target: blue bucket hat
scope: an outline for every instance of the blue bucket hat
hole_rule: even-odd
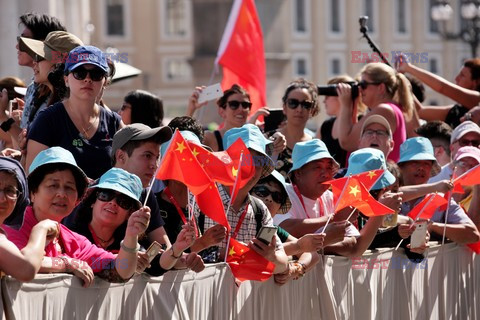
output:
[[[106,56],[100,49],[94,46],[80,46],[68,52],[69,54],[65,63],[65,67],[64,72],[67,73],[84,64],[91,64],[96,66],[108,73],[109,69]]]
[[[203,147],[209,148],[201,144],[201,143],[197,135],[190,131],[186,130],[182,131],[180,131],[180,133],[184,139],[184,140],[195,143]],[[162,144],[160,149],[161,157],[163,158],[173,138],[170,139],[170,140]]]
[[[97,183],[89,188],[89,192],[90,191],[97,188],[114,190],[123,194],[135,200],[140,207],[141,203],[139,200],[143,189],[141,179],[136,175],[128,172],[120,168],[111,168],[100,177]]]
[[[429,160],[433,161],[433,164],[431,172],[431,177],[439,173],[441,169],[434,155],[434,150],[430,140],[424,137],[415,137],[405,140],[400,147],[400,160],[397,162],[399,163],[416,160]]]
[[[28,177],[29,179],[35,175],[40,171],[38,169],[47,165],[51,165],[66,164],[71,168],[77,183],[81,188],[81,190],[77,190],[80,198],[83,194],[88,184],[88,179],[86,175],[82,169],[78,166],[71,152],[61,147],[52,147],[38,153],[32,162],[29,168],[29,172]]]
[[[371,189],[376,190],[382,189],[391,185],[395,183],[396,179],[391,172],[387,170],[385,158],[383,152],[377,149],[371,148],[362,148],[350,154],[348,162],[348,169],[345,176],[357,174],[373,170],[384,169],[384,173],[382,175]]]
[[[284,179],[283,175],[276,170],[273,170],[271,174],[272,177],[279,182],[287,196],[286,199],[285,203],[281,206],[278,213],[280,214],[284,214],[288,212],[291,208],[292,205],[288,195],[288,190],[287,192],[285,177]]]
[[[324,142],[318,139],[312,139],[312,140],[301,142],[296,143],[293,149],[292,155],[292,159],[293,165],[288,174],[290,174],[294,171],[301,168],[308,163],[317,160],[326,158],[331,160],[336,172],[340,166],[330,154]]]
[[[237,128],[233,128],[227,131],[224,135],[223,140],[223,144],[226,150],[230,146],[240,137],[248,148],[256,151],[262,154],[266,158],[260,160],[263,166],[262,178],[268,176],[274,169],[274,163],[272,159],[267,155],[266,151],[266,147],[273,142],[265,137],[258,127],[252,124],[246,124],[241,127]],[[258,163],[255,160],[254,163]]]

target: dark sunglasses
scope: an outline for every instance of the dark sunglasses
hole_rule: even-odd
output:
[[[243,109],[250,109],[252,105],[252,103],[247,101],[239,101],[233,100],[231,101],[227,101],[227,106],[228,104],[229,108],[233,110],[237,110],[239,107],[241,105]]]
[[[461,139],[457,141],[461,147],[468,146],[478,147],[480,145],[480,141],[478,140]]]
[[[121,193],[112,190],[106,189],[102,189],[96,192],[96,199],[97,199],[103,202],[108,202],[114,199],[114,197],[117,204],[117,205],[126,210],[129,211],[138,207],[138,205],[136,201],[129,197]]]
[[[88,73],[89,75],[91,80],[94,81],[100,81],[104,78],[106,77],[106,72],[98,68],[96,68],[88,70],[82,67],[78,67],[72,71],[71,72],[75,79],[80,80],[84,80],[87,76]]]
[[[296,109],[300,104],[302,108],[306,110],[310,110],[313,106],[315,104],[311,101],[306,100],[302,101],[300,101],[297,99],[289,98],[291,99],[287,99],[286,103],[289,109]]]
[[[274,202],[281,204],[285,203],[286,199],[286,197],[283,193],[275,191],[273,193],[271,190],[264,186],[257,186],[252,189],[253,193],[259,197],[264,198],[270,194]]]
[[[382,83],[380,82],[370,82],[363,80],[362,80],[357,84],[359,85],[361,89],[365,90],[369,85],[378,85]]]

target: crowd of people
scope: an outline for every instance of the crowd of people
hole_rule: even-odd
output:
[[[224,122],[218,130],[204,132],[204,125],[195,118],[195,112],[205,106],[197,101],[204,87],[196,87],[188,101],[185,116],[175,118],[167,125],[163,125],[164,105],[160,98],[146,91],[136,90],[127,93],[119,113],[110,110],[101,95],[115,72],[113,63],[97,47],[86,45],[52,16],[29,13],[20,17],[21,34],[17,43],[18,63],[33,70],[33,80],[19,97],[20,82],[4,87],[0,94],[1,151],[0,164],[0,247],[4,255],[0,262],[0,270],[22,281],[29,281],[39,272],[69,272],[80,278],[88,287],[96,275],[108,281],[127,281],[137,272],[158,276],[172,269],[189,269],[200,273],[206,264],[225,261],[230,239],[241,242],[273,264],[274,280],[280,285],[299,278],[315,266],[323,253],[358,258],[368,249],[402,246],[411,261],[421,262],[432,239],[473,245],[480,241],[480,180],[463,187],[463,193],[452,193],[456,180],[480,164],[479,89],[480,59],[467,60],[453,83],[409,63],[400,55],[394,68],[382,63],[367,63],[356,77],[342,76],[330,80],[336,87],[336,96],[325,96],[324,103],[329,117],[315,133],[309,130],[306,123],[322,109],[317,86],[305,79],[295,79],[286,88],[281,103],[285,120],[276,129],[264,132],[259,116],[269,117],[269,107],[263,106],[254,112],[249,93],[236,83],[217,100],[218,112]],[[186,141],[212,152],[225,151],[241,138],[255,162],[252,177],[236,191],[234,186],[216,183],[230,229],[204,214],[184,182],[176,179],[156,180],[156,171],[170,150],[169,145],[176,129]],[[381,170],[381,177],[369,188],[370,196],[393,214],[372,215],[350,206],[337,210],[339,197],[333,193],[328,182],[343,177]],[[425,222],[428,226],[420,245],[410,243],[420,221],[408,214],[431,194],[445,194],[447,205],[438,207]],[[402,73],[414,75],[424,84],[454,100],[455,106],[423,106],[414,92],[419,83]],[[262,227],[277,229],[270,242],[258,237]],[[156,243],[162,247],[153,259],[145,250]],[[17,108],[9,110],[9,101],[14,101]]]

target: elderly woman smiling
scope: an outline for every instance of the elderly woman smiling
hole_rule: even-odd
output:
[[[147,207],[142,207],[130,215],[123,240],[117,256],[98,247],[84,237],[61,225],[59,237],[47,245],[45,249],[45,255],[40,272],[71,272],[82,279],[85,287],[92,283],[94,273],[110,281],[120,281],[128,279],[134,274],[137,265],[138,235],[146,231],[149,221],[151,210]],[[77,202],[83,195],[87,186],[87,178],[85,174],[77,165],[71,153],[60,147],[53,147],[40,152],[31,164],[28,180],[32,205],[26,209],[23,225],[18,231],[10,228],[6,229],[8,236],[20,249],[25,246],[32,229],[37,223],[46,219],[50,219],[58,222],[71,213]],[[132,179],[131,183],[137,183],[136,189],[141,190],[142,186],[138,177],[137,180]]]

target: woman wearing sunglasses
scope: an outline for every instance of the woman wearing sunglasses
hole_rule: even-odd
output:
[[[283,151],[279,153],[276,164],[276,169],[288,180],[287,174],[292,166],[292,152],[293,148],[297,142],[307,141],[313,139],[312,135],[306,132],[306,125],[308,120],[318,114],[319,109],[317,89],[314,84],[304,79],[297,79],[289,84],[282,98],[283,104],[283,112],[287,120],[286,125],[279,129],[265,133],[267,137],[272,137],[277,131],[286,137],[286,147]]]
[[[11,121],[7,131],[13,141],[17,143],[22,150],[25,147],[23,138],[19,140],[19,135],[22,133],[22,137],[25,137],[26,131],[21,128],[28,129],[40,111],[61,100],[65,93],[65,85],[62,77],[60,82],[55,80],[59,78],[55,73],[56,69],[62,66],[65,59],[69,51],[84,44],[81,40],[73,34],[63,31],[53,31],[48,34],[44,41],[34,39],[26,37],[18,37],[18,45],[20,50],[27,53],[33,60],[34,81],[38,86],[30,106],[24,110],[21,126],[12,120],[8,120],[7,115],[1,111],[0,122]]]
[[[341,107],[338,119],[339,123],[339,140],[342,147],[348,151],[354,151],[358,149],[363,124],[369,116],[376,114],[383,116],[389,123],[393,134],[394,146],[393,150],[388,156],[388,160],[398,161],[400,157],[400,146],[406,139],[406,121],[410,121],[414,112],[413,97],[410,84],[407,78],[402,74],[397,72],[389,66],[383,63],[369,63],[362,68],[361,73],[361,81],[359,82],[360,92],[359,96],[352,102],[351,95],[351,86],[347,84],[342,83],[338,85],[337,92],[341,103]],[[362,102],[368,107],[368,111],[364,117],[356,122],[356,109],[361,97]]]
[[[125,236],[128,225],[129,217],[141,207],[139,200],[142,188],[139,177],[119,168],[112,168],[101,176],[97,184],[89,188],[87,195],[79,206],[74,221],[66,221],[66,226],[85,237],[98,247],[113,253],[118,253],[122,246],[121,241]],[[188,248],[195,240],[195,230],[189,224],[182,228],[176,241],[166,254],[160,258],[160,265],[164,270],[168,270],[177,262],[179,254]],[[140,253],[138,260],[137,271],[141,272],[149,266],[148,258],[145,253]],[[146,237],[139,242],[146,248],[149,243]]]
[[[241,86],[234,84],[231,88],[225,91],[223,96],[217,101],[218,108],[218,112],[224,121],[222,128],[218,130],[205,132],[204,141],[205,145],[209,146],[214,151],[223,151],[224,149],[222,139],[226,131],[233,128],[241,127],[246,123],[252,104],[250,100],[250,95]]]
[[[137,264],[137,253],[139,249],[138,237],[145,232],[150,220],[150,208],[141,206],[136,202],[138,209],[129,216],[123,240],[120,244],[118,256],[97,247],[84,237],[60,224],[59,236],[45,247],[45,255],[40,272],[70,272],[83,280],[85,288],[93,282],[94,273],[110,281],[122,281],[127,280],[134,274]],[[17,230],[6,227],[7,237],[21,249],[26,245],[32,229],[40,222],[48,219],[58,222],[70,214],[86,190],[88,181],[84,172],[78,167],[72,154],[68,151],[59,147],[53,147],[40,152],[31,164],[31,171],[28,177],[28,185],[30,192],[31,206],[27,207],[22,226]],[[127,189],[137,198],[141,195],[142,185],[138,177],[129,177]],[[118,177],[119,182],[125,181]],[[111,213],[112,218],[116,215]]]
[[[97,179],[112,166],[110,157],[112,142],[112,138],[117,130],[124,126],[119,115],[99,105],[96,101],[106,83],[109,70],[106,56],[98,48],[91,46],[80,46],[71,51],[66,60],[64,81],[69,90],[69,97],[62,101],[55,104],[39,114],[28,133],[26,164],[27,171],[33,160],[39,152],[53,146],[60,146],[72,152],[79,165],[91,179]]]

